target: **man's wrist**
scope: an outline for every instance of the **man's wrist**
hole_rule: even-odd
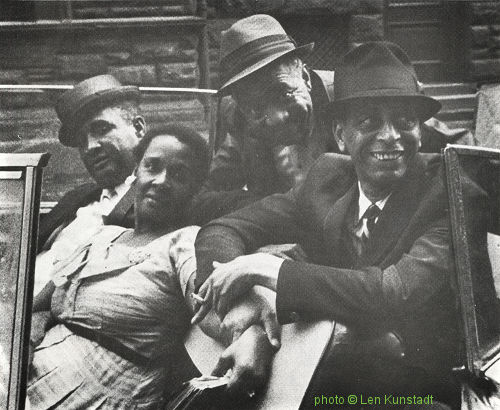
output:
[[[274,291],[276,291],[277,281],[279,274],[280,269],[284,259],[279,258],[274,256],[272,256],[266,264],[265,268],[256,275],[258,284]]]

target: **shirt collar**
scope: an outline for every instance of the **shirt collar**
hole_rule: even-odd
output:
[[[359,180],[358,183],[359,195],[358,206],[359,210],[358,215],[358,220],[360,220],[368,208],[372,203],[372,201],[368,199],[362,189]],[[376,202],[375,203],[381,211],[385,206],[387,201],[391,195],[393,193],[391,193],[383,199]]]
[[[115,196],[115,195],[122,196],[126,193],[136,178],[135,175],[131,175],[127,177],[123,183],[119,185],[112,189],[106,189],[108,188],[103,189],[100,198],[101,202],[104,198],[111,198]]]

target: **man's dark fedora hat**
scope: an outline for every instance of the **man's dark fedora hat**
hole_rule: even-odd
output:
[[[235,22],[228,30],[222,32],[220,51],[221,55],[220,65],[221,69],[220,73],[222,85],[218,91],[222,94],[227,94],[229,86],[283,56],[294,53],[300,56],[307,55],[313,50],[314,42],[296,48],[295,42],[286,33],[278,21],[269,15],[254,15]]]
[[[352,101],[364,99],[381,99],[385,98],[398,99],[410,103],[415,109],[420,120],[424,121],[436,114],[441,108],[441,103],[430,97],[424,95],[421,91],[416,73],[407,54],[396,44],[389,42],[369,42],[361,45],[344,55],[335,73],[334,99],[330,106],[335,117],[339,116],[346,104]]]
[[[123,86],[114,76],[105,74],[89,78],[75,85],[73,89],[67,91],[58,99],[55,109],[58,116],[62,124],[59,133],[59,140],[63,145],[75,147],[80,144],[76,137],[76,128],[85,116],[89,114],[119,101],[139,101],[140,97],[140,92],[137,86]]]

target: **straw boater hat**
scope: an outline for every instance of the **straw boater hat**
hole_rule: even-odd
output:
[[[73,89],[66,91],[58,100],[55,108],[62,125],[59,132],[59,140],[63,145],[75,147],[79,145],[79,140],[77,142],[75,129],[84,118],[91,113],[117,102],[130,100],[139,101],[140,97],[140,92],[137,86],[124,86],[114,77],[110,75],[100,75],[83,81],[75,85]]]
[[[334,116],[338,117],[348,102],[358,100],[368,99],[373,100],[385,98],[397,99],[412,104],[419,119],[424,122],[439,111],[441,107],[441,103],[430,97],[426,96],[421,92],[416,73],[407,55],[398,45],[388,42],[368,42],[347,53],[342,59],[335,73],[334,99],[330,106]]]
[[[228,30],[222,32],[221,43],[221,57],[220,64],[222,85],[218,91],[223,94],[228,92],[228,87],[236,82],[269,64],[281,57],[294,53],[300,56],[307,55],[313,50],[314,42],[296,48],[294,40],[288,36],[277,20],[267,15],[254,15],[235,22]]]

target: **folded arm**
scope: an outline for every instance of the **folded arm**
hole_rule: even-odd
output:
[[[250,288],[256,285],[264,286],[277,291],[276,304],[279,322],[284,323],[292,321],[292,312],[298,312],[305,318],[327,318],[337,320],[347,325],[354,324],[358,326],[363,323],[370,325],[374,323],[382,324],[396,317],[407,314],[422,306],[448,284],[451,257],[447,221],[444,219],[437,222],[425,232],[397,262],[384,268],[373,266],[356,269],[345,269],[328,266],[279,259],[271,255],[257,254],[238,257],[230,262],[218,266],[199,291],[205,296],[207,306],[213,306],[218,311],[223,311]]]
[[[195,242],[197,265],[196,287],[199,288],[209,276],[213,270],[213,262],[226,263],[239,256],[251,253],[264,245],[283,243],[295,243],[299,241],[303,233],[301,226],[296,222],[300,220],[297,215],[293,191],[283,194],[278,194],[267,197],[246,207],[209,223],[200,230]]]

